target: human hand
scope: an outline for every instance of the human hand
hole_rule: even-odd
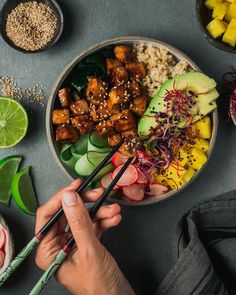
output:
[[[120,207],[118,204],[108,205],[102,206],[98,211],[94,219],[90,219],[88,212],[84,205],[83,201],[96,201],[103,194],[103,189],[99,189],[87,191],[80,196],[75,192],[81,184],[81,180],[78,179],[57,193],[44,205],[38,209],[36,223],[36,232],[53,216],[58,209],[62,206],[65,214],[50,231],[40,244],[37,250],[35,261],[41,269],[46,270],[60,250],[65,245],[71,234],[64,231],[68,220],[69,225],[77,246],[68,256],[59,269],[56,274],[56,280],[76,295],[92,295],[96,294],[105,295],[133,295],[134,293],[131,287],[111,255],[101,243],[99,239],[103,231],[119,224],[121,220]]]

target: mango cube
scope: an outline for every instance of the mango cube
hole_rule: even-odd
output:
[[[167,185],[167,181],[168,181],[167,177],[166,177],[162,175],[156,175],[155,180],[158,184]]]
[[[201,138],[205,139],[209,139],[211,136],[211,121],[209,116],[207,116],[198,121],[194,124],[196,130]]]
[[[208,151],[210,146],[209,141],[206,140],[201,138],[197,138],[193,141],[195,141],[194,147],[198,148],[200,150],[205,153]]]
[[[228,5],[227,10],[225,16],[225,20],[228,22],[232,21],[231,20],[236,18],[236,3],[231,3],[233,4]]]
[[[222,3],[223,0],[206,0],[205,2],[205,6],[210,9],[214,9],[214,8],[217,4]]]
[[[236,18],[234,19],[232,19],[228,26],[228,28],[231,28],[236,29]]]
[[[185,174],[183,176],[182,180],[186,182],[186,183],[190,181],[196,172],[193,168],[189,167],[187,167],[186,170]]]
[[[235,3],[236,1],[236,0],[226,0],[226,2],[231,3]]]
[[[174,190],[174,189],[178,189],[185,184],[185,181],[182,179],[176,180],[172,179],[168,179],[167,184],[170,188]]]
[[[207,28],[208,31],[213,38],[217,38],[219,37],[226,31],[227,27],[227,23],[221,20],[214,18],[216,19],[214,19],[208,24],[206,28]]]
[[[188,151],[182,148],[180,148],[178,152],[178,157],[177,161],[180,166],[183,167],[185,166],[188,161]]]
[[[167,168],[165,172],[165,176],[167,179],[167,184],[170,188],[174,189],[178,189],[180,187],[185,183],[182,179],[183,175],[185,174],[186,170],[185,168],[178,165],[175,164],[177,163],[170,163],[169,167]]]
[[[224,34],[223,36],[223,40],[222,38],[223,42],[224,42],[228,44],[233,47],[235,47],[236,45],[236,29],[232,28],[228,28]]]
[[[186,171],[186,169],[185,168],[180,166],[175,163],[170,163],[169,167],[166,169],[165,174],[166,177],[175,180],[173,181],[177,181],[180,180]]]
[[[226,3],[221,3],[219,4],[218,4],[214,7],[212,15],[213,18],[216,18],[222,20],[224,17],[225,16],[228,4]]]
[[[196,170],[200,170],[204,164],[205,164],[207,160],[207,156],[202,151],[197,148],[193,148],[191,151],[190,156],[189,163],[188,161],[188,166]]]

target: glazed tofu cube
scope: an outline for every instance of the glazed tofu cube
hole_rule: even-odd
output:
[[[90,115],[92,118],[93,122],[98,122],[99,120],[99,116],[97,110],[97,106],[93,105],[91,107],[90,105],[89,111]]]
[[[58,93],[58,98],[59,96],[60,103],[62,107],[69,107],[70,103],[70,89],[68,88],[62,88],[64,89],[60,89]]]
[[[125,45],[117,45],[116,47],[115,45],[114,52],[115,56],[120,62],[124,64],[127,63],[136,62],[137,59],[136,54],[136,53],[133,47]]]
[[[113,104],[113,103],[110,98],[108,98],[107,103],[107,105],[109,112],[111,115],[116,114],[120,112],[120,105],[118,104]]]
[[[130,137],[123,143],[119,149],[119,151],[123,156],[127,157],[131,157],[135,156],[139,148],[140,144],[139,140],[135,137]]]
[[[115,67],[110,70],[109,74],[111,82],[114,85],[119,85],[124,83],[129,80],[129,76],[128,72],[125,67],[121,66],[117,67]]]
[[[130,105],[130,110],[134,113],[139,116],[141,116],[145,113],[147,106],[147,97],[145,96],[139,96],[135,98]]]
[[[69,123],[70,119],[70,114],[69,109],[57,109],[53,110],[52,114],[52,118],[53,124],[65,124]]]
[[[111,113],[109,111],[107,101],[104,101],[99,105],[98,110],[99,120],[102,121],[100,120],[108,119],[111,115]]]
[[[99,115],[97,111],[97,106],[93,105],[90,107],[90,114],[92,118],[92,119],[94,122],[98,122],[99,120]]]
[[[112,116],[111,119],[114,123],[114,128],[116,132],[123,132],[130,129],[136,128],[136,122],[134,117],[131,112],[127,109],[126,109],[121,112]]]
[[[80,115],[71,119],[71,120],[73,127],[77,128],[77,129],[81,135],[83,135],[93,130],[94,128],[94,124],[90,117],[87,115]]]
[[[78,131],[74,127],[69,124],[65,124],[58,126],[56,130],[56,142],[61,143],[66,143],[71,144],[69,143],[74,143],[79,140],[79,135]]]
[[[90,102],[96,105],[99,105],[101,101],[102,101],[107,98],[108,87],[107,83],[98,78],[94,77],[90,77],[87,85],[86,92],[86,96],[89,101]]]
[[[122,138],[135,137],[137,136],[137,132],[136,129],[129,129],[129,130],[122,132],[121,135]]]
[[[126,64],[126,68],[128,71],[131,77],[135,80],[143,80],[145,78],[146,74],[145,64],[142,62],[138,63],[130,63]]]
[[[125,87],[126,87],[132,99],[133,98],[134,98],[138,96],[142,95],[142,90],[141,85],[137,82],[139,81],[133,80],[132,80],[125,83]]]
[[[116,86],[112,88],[109,93],[109,98],[111,102],[113,105],[117,104],[121,104],[128,101],[130,96],[127,90],[124,86]]]
[[[108,137],[114,134],[115,134],[115,132],[113,126],[113,122],[110,120],[104,121],[106,120],[99,122],[96,126],[96,131],[100,136],[104,137]]]
[[[108,105],[106,100],[102,102],[101,103],[99,106],[92,105],[90,108],[90,114],[94,122],[103,121],[101,120],[108,119],[111,115],[111,114],[108,108]]]
[[[87,100],[83,99],[80,99],[73,103],[71,103],[70,108],[74,116],[81,115],[89,113],[89,106]]]
[[[119,143],[121,139],[121,135],[119,134],[115,134],[108,137],[108,144],[113,147],[114,146],[115,146]]]
[[[119,60],[110,58],[107,58],[106,61],[106,67],[108,74],[109,72],[112,68],[118,67],[123,65],[121,63]]]

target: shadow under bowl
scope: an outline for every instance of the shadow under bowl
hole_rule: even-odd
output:
[[[59,155],[60,151],[55,139],[55,130],[52,123],[52,111],[59,106],[57,96],[59,89],[66,86],[66,82],[68,78],[77,64],[79,62],[90,55],[107,47],[122,44],[128,45],[143,44],[146,46],[151,45],[155,47],[162,48],[166,50],[175,57],[177,61],[184,60],[196,71],[201,71],[199,67],[186,55],[182,52],[174,47],[161,41],[149,38],[137,36],[131,36],[127,37],[120,37],[104,41],[87,49],[74,58],[68,66],[67,65],[53,87],[47,106],[46,117],[46,129],[49,146],[58,165],[71,181],[77,178],[79,176],[74,173],[61,162]],[[162,201],[174,196],[192,183],[199,175],[205,167],[205,164],[203,168],[196,173],[192,180],[177,190],[172,190],[161,196],[156,196],[147,198],[139,202],[133,202],[119,198],[109,198],[108,201],[118,203],[122,205],[138,206],[151,205]],[[212,129],[212,136],[210,140],[210,148],[207,154],[208,160],[213,150],[216,139],[218,127],[218,112],[216,110],[211,113]]]
[[[228,51],[226,52],[236,53],[236,47],[232,47],[226,43],[223,42],[220,38],[214,39],[209,33],[206,28],[206,27],[208,24],[212,19],[212,10],[210,10],[206,7],[204,3],[206,1],[202,0],[196,0],[196,13],[198,22],[205,37],[209,42],[211,44],[215,47],[221,50]]]
[[[34,0],[34,1],[48,5],[53,11],[57,19],[57,25],[53,38],[43,47],[39,49],[32,51],[26,50],[14,44],[11,40],[7,35],[6,30],[6,24],[8,16],[14,8],[15,9],[20,3],[31,2],[33,1],[31,0],[7,0],[4,4],[0,12],[0,33],[2,37],[8,45],[15,49],[24,53],[35,53],[43,51],[51,47],[58,41],[61,36],[63,30],[64,24],[64,20],[63,13],[57,1],[53,0]]]

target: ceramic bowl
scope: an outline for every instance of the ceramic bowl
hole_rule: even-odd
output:
[[[67,169],[64,165],[60,160],[59,155],[59,151],[58,146],[55,140],[55,132],[54,128],[52,124],[52,112],[55,107],[57,107],[58,102],[57,99],[58,90],[62,87],[64,82],[73,69],[79,61],[92,54],[108,46],[113,45],[122,44],[133,45],[139,43],[146,45],[152,45],[156,47],[160,47],[165,49],[175,56],[177,60],[186,60],[193,69],[197,71],[200,71],[199,67],[187,56],[182,52],[168,44],[164,43],[160,41],[148,38],[133,36],[135,37],[122,37],[108,40],[95,45],[87,49],[75,57],[65,68],[56,82],[52,90],[47,107],[46,118],[46,123],[47,135],[50,148],[55,159],[57,163],[65,175],[71,180],[75,179],[77,176]],[[121,199],[114,199],[110,198],[109,201],[119,203],[124,205],[128,205],[139,206],[152,204],[157,203],[168,198],[172,197],[189,185],[196,179],[204,168],[197,172],[191,181],[179,189],[171,191],[167,193],[161,197],[151,197],[137,203]],[[211,115],[212,125],[212,136],[210,142],[210,148],[208,154],[208,159],[212,152],[215,142],[217,133],[218,121],[218,114],[216,109]]]
[[[196,0],[196,13],[199,24],[203,33],[205,37],[209,42],[211,44],[217,48],[221,50],[228,51],[226,52],[236,53],[236,47],[232,47],[226,43],[223,42],[220,38],[216,39],[213,38],[209,33],[206,28],[206,27],[208,24],[212,19],[212,10],[209,10],[204,4],[205,1],[203,0]]]
[[[8,37],[6,31],[6,26],[7,18],[9,14],[15,7],[21,3],[28,2],[31,0],[7,0],[4,4],[0,12],[0,33],[2,37],[8,44],[8,45],[17,50],[26,53],[34,53],[43,51],[53,46],[59,39],[62,33],[64,25],[64,20],[62,11],[56,0],[35,0],[38,2],[43,3],[49,6],[54,12],[57,18],[57,27],[53,37],[50,41],[50,42],[40,49],[32,51],[29,51],[19,47],[14,44]]]

